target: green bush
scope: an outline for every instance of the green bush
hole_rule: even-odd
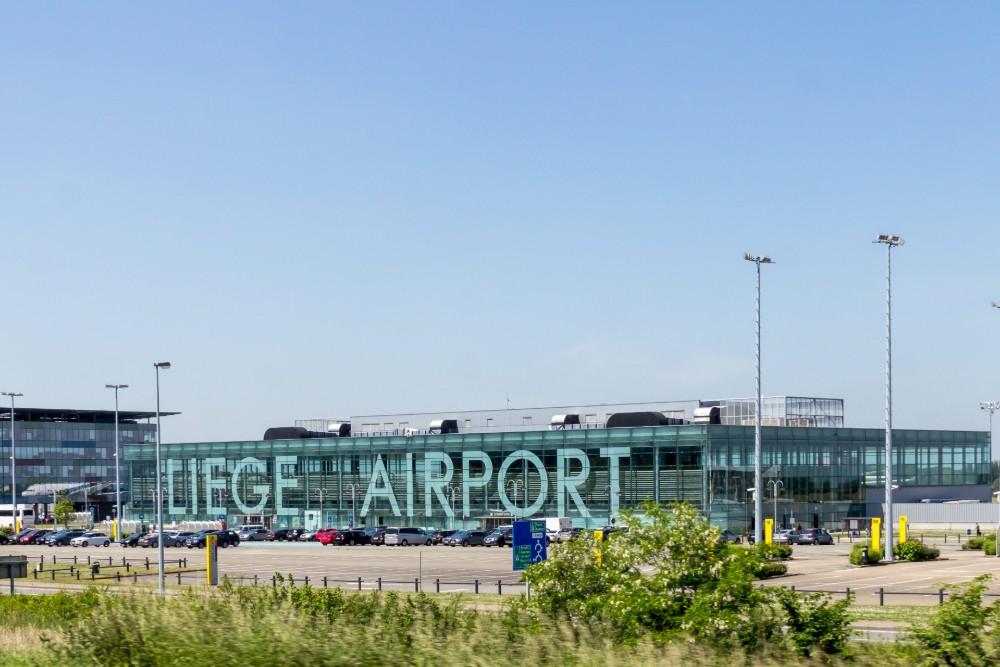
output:
[[[982,549],[985,555],[990,556],[996,556],[996,542],[992,540],[984,540],[982,545]]]
[[[984,541],[988,538],[984,536],[979,536],[970,538],[962,547],[963,550],[982,550],[984,547]]]
[[[900,560],[911,561],[921,561],[937,559],[941,554],[938,549],[927,546],[920,542],[915,540],[908,540],[908,541],[897,544],[895,552],[897,556]]]
[[[882,552],[877,548],[870,545],[866,542],[855,544],[849,556],[849,563],[856,565],[871,565],[878,564],[882,557]],[[867,546],[867,560],[863,559],[862,555],[863,551]]]
[[[764,558],[785,560],[791,558],[793,552],[791,546],[784,544],[778,544],[774,543],[770,544],[762,543],[755,547],[758,554]]]
[[[756,576],[759,579],[764,579],[783,575],[787,573],[788,567],[786,564],[778,562],[767,561],[759,564]]]

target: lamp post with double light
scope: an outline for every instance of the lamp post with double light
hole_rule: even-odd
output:
[[[353,483],[348,484],[348,489],[351,494],[351,515],[348,528],[353,529],[356,521],[356,495],[360,485]]]
[[[116,540],[121,540],[121,533],[122,509],[121,504],[120,471],[119,436],[119,390],[128,388],[128,384],[106,384],[106,388],[114,389],[115,395],[115,410],[114,423],[115,445],[114,455],[115,465],[116,511],[114,529],[114,536]]]
[[[772,534],[776,533],[778,529],[777,512],[778,500],[778,496],[783,486],[783,482],[779,480],[772,480],[768,482],[768,486],[772,488],[772,494],[774,510],[774,524],[772,528]]]
[[[2,395],[10,397],[11,401],[10,426],[11,450],[11,483],[12,505],[12,527],[15,533],[19,531],[18,518],[18,507],[16,497],[16,465],[15,442],[15,397],[20,397],[24,394],[17,392],[9,392],[3,391]]]
[[[886,352],[885,385],[886,402],[885,455],[885,537],[883,556],[883,561],[893,561],[893,519],[892,494],[892,361],[891,272],[891,252],[893,248],[903,245],[905,241],[897,235],[879,234],[874,242],[886,245],[887,268],[886,275]]]
[[[154,364],[156,379],[156,448],[155,452],[156,496],[156,511],[158,555],[158,591],[161,596],[165,596],[164,550],[163,529],[163,505],[161,463],[160,387],[159,382],[160,369],[165,370],[172,368],[170,362],[158,362]]]
[[[754,443],[754,488],[763,489],[762,454],[762,400],[761,377],[761,289],[760,268],[761,264],[770,264],[774,263],[770,257],[764,256],[754,256],[749,253],[744,253],[744,259],[754,263],[756,268],[756,351],[755,358],[756,380],[756,393]],[[754,509],[754,536],[757,544],[762,543],[763,503],[762,494],[758,492],[755,496]]]

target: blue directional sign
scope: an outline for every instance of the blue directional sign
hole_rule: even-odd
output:
[[[143,514],[139,514],[139,520],[143,520],[145,519],[145,515]]]
[[[348,516],[348,529],[353,528],[354,524],[354,513],[349,511]]]
[[[544,521],[513,521],[512,546],[513,570],[522,570],[531,564],[541,562],[547,558],[546,525]]]

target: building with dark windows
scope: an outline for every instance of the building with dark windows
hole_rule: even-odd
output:
[[[16,408],[13,415],[17,496],[17,504],[23,508],[36,509],[39,516],[53,501],[53,493],[67,490],[80,509],[93,507],[96,518],[112,515],[115,502],[115,412],[111,410],[87,410]],[[0,458],[0,524],[10,525],[11,512],[11,409],[0,409],[0,437],[3,443]],[[155,442],[155,412],[119,411],[119,445],[138,445]]]
[[[743,399],[400,415],[297,421],[296,426],[269,430],[269,437],[259,441],[163,444],[164,514],[177,520],[212,520],[224,515],[232,523],[259,516],[266,525],[281,527],[408,525],[432,527],[487,527],[522,517],[571,517],[575,526],[596,527],[647,499],[659,502],[688,501],[699,507],[717,526],[740,531],[753,527],[753,400]],[[839,399],[772,398],[762,421],[765,516],[776,515],[778,526],[840,527],[851,517],[881,516],[885,442],[883,429],[843,428],[843,403]],[[940,499],[990,500],[990,440],[987,432],[894,430],[895,502]],[[154,515],[155,449],[142,443],[125,446],[126,482],[132,492],[126,516]]]

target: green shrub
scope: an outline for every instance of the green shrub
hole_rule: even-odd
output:
[[[986,626],[995,626],[997,618],[997,602],[990,606],[984,606],[983,599],[989,579],[987,575],[978,577],[969,583],[946,586],[949,596],[929,623],[911,628],[904,646],[913,650],[914,657],[923,665],[988,665],[996,662],[996,635],[988,631]]]
[[[982,546],[985,555],[990,556],[996,556],[996,542],[994,537],[989,539],[984,539]]]
[[[764,579],[783,575],[787,573],[788,566],[784,563],[770,561],[760,562],[756,575],[758,579]]]
[[[856,565],[873,565],[878,563],[882,557],[881,551],[877,548],[870,545],[866,542],[855,544],[849,556],[849,563]],[[863,551],[867,546],[867,560],[863,559],[862,555]]]
[[[982,550],[984,547],[984,542],[987,538],[983,536],[979,536],[970,538],[962,547],[963,550]]]
[[[784,544],[778,544],[774,543],[770,544],[762,543],[755,547],[758,554],[764,558],[785,560],[791,558],[793,552],[791,546]]]
[[[897,556],[900,560],[911,561],[921,561],[937,559],[941,554],[938,549],[927,546],[918,541],[910,540],[897,544],[895,552]]]

